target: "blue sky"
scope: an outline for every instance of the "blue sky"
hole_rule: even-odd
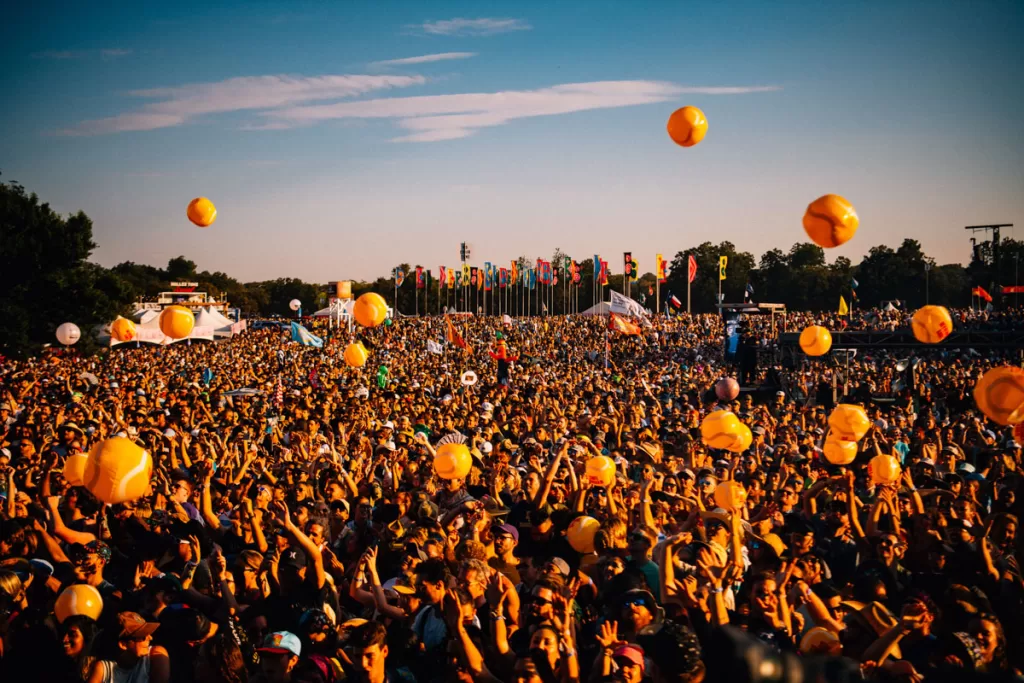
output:
[[[0,170],[66,212],[82,209],[94,219],[98,261],[108,266],[124,260],[161,265],[178,253],[246,280],[290,276],[315,281],[382,276],[399,262],[454,266],[460,241],[470,241],[477,261],[548,256],[558,247],[577,258],[634,251],[644,272],[653,269],[654,253],[670,254],[704,241],[728,239],[755,254],[806,239],[799,222],[807,203],[825,192],[844,195],[857,207],[862,226],[853,241],[827,254],[858,259],[872,246],[916,237],[940,263],[968,260],[967,224],[1013,221],[1024,231],[1024,46],[1024,2],[982,2],[361,2],[333,2],[21,3],[0,31],[5,106],[0,109]],[[684,150],[668,140],[664,124],[672,110],[689,103],[705,110],[710,132],[700,145]],[[218,206],[218,221],[206,231],[189,225],[183,213],[190,198],[208,195]]]

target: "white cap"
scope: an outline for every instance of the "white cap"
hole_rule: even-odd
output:
[[[485,454],[489,454],[492,452],[493,448],[492,444],[488,441],[484,441],[480,447],[480,451]]]
[[[382,429],[390,429],[394,430],[394,424],[391,420],[387,420],[382,426]]]

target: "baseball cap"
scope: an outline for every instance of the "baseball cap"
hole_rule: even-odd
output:
[[[547,563],[554,565],[563,576],[569,576],[570,572],[570,568],[568,564],[564,559],[557,557],[553,557]]]
[[[492,526],[492,532],[495,536],[500,533],[510,535],[518,544],[519,538],[519,533],[516,527],[510,524],[504,524],[500,525],[496,525]]]
[[[295,634],[285,631],[281,631],[272,633],[266,636],[261,647],[257,648],[257,651],[278,654],[290,654],[296,656],[300,656],[301,652],[301,641]]]
[[[282,554],[280,562],[284,565],[298,569],[306,566],[306,557],[304,552],[301,548],[289,547]]]
[[[120,628],[118,636],[119,640],[142,640],[153,633],[161,625],[158,623],[148,622],[140,615],[134,612],[120,612],[117,616],[118,623]]]
[[[644,670],[645,666],[644,655],[643,649],[636,645],[627,644],[621,646],[614,651],[612,657],[625,659]]]

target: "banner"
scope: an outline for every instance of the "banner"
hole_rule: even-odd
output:
[[[838,309],[838,315],[849,315],[849,309],[847,304],[842,294],[840,297]]]
[[[492,264],[489,262],[485,262],[484,273],[484,291],[491,291],[493,282]]]
[[[722,281],[726,280],[726,271],[728,260],[728,256],[720,256],[719,263],[719,280]]]
[[[455,288],[456,284],[456,271],[452,268],[448,268],[446,277],[449,289]]]
[[[461,266],[462,272],[462,281],[464,284],[470,282],[470,265],[463,263],[462,268]]]
[[[633,279],[633,269],[634,263],[631,252],[624,252],[624,276]]]
[[[323,339],[312,334],[303,326],[296,322],[292,322],[291,327],[292,341],[300,344],[304,346],[310,346],[316,348],[323,348]]]
[[[688,256],[688,282],[691,283],[694,281],[698,270],[697,262],[694,256],[692,254]]]
[[[442,288],[446,286],[447,270],[444,266],[440,266],[439,271],[439,287]]]
[[[479,275],[478,268],[474,267],[469,267],[470,275],[469,282],[471,287],[476,287],[479,279]]]
[[[405,273],[399,268],[395,268],[394,272],[395,286],[400,288],[404,282],[405,278]]]
[[[1001,294],[1017,294],[1024,293],[1024,286],[1004,286],[1001,290]]]
[[[636,336],[641,335],[641,328],[634,323],[618,316],[614,312],[610,314],[609,323],[609,330],[614,331],[618,331],[628,336]]]
[[[610,312],[622,315],[634,315],[640,317],[646,316],[645,312],[638,302],[615,291],[611,290]]]
[[[423,267],[416,267],[415,271],[416,285],[416,289],[421,289],[425,287]]]
[[[656,254],[656,278],[659,283],[665,283],[667,280],[667,264],[662,254]]]
[[[467,345],[465,341],[456,329],[450,318],[446,315],[445,319],[446,325],[446,340],[451,344],[459,348],[466,348]]]

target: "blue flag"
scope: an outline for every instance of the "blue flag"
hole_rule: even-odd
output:
[[[323,340],[310,332],[303,326],[296,322],[292,322],[291,327],[292,337],[292,341],[299,343],[304,346],[311,346],[317,348],[323,348]]]

